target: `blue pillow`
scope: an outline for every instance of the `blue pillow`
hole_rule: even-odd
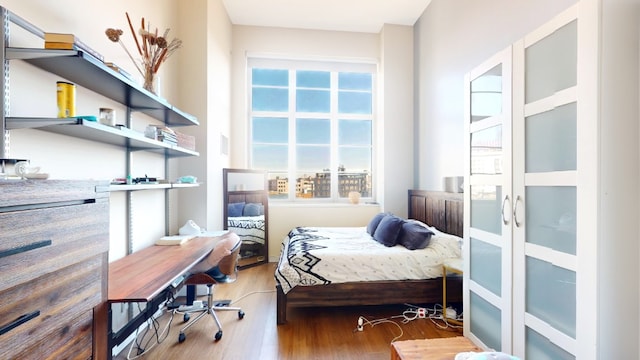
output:
[[[243,216],[243,211],[245,204],[244,202],[240,202],[238,203],[232,203],[228,204],[228,217],[238,217]]]
[[[410,250],[423,249],[429,245],[431,237],[434,233],[427,228],[419,224],[414,222],[409,221],[402,224],[402,229],[398,238],[398,243]]]
[[[378,213],[371,219],[366,228],[367,233],[373,236],[375,231],[378,226],[380,222],[385,216],[390,215],[387,213]]]
[[[383,217],[374,232],[373,238],[380,243],[388,247],[396,246],[398,239],[398,237],[402,229],[402,226],[405,221],[401,218],[394,215],[388,215]]]
[[[260,203],[246,203],[243,210],[243,216],[255,216],[264,215],[264,205]]]

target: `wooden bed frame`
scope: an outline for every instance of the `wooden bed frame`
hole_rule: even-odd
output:
[[[286,324],[286,313],[288,307],[314,307],[400,304],[405,303],[420,304],[441,303],[443,294],[442,277],[432,279],[420,280],[385,281],[344,283],[314,286],[296,286],[285,295],[280,286],[276,285],[277,295],[277,324]],[[442,231],[462,237],[463,229],[463,199],[462,194],[416,190],[409,190],[408,194],[409,218],[419,220],[435,227]],[[462,302],[462,278],[458,276],[447,277],[447,302]]]

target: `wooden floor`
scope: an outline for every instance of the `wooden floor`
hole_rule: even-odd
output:
[[[274,274],[275,264],[271,263],[241,270],[237,282],[230,284],[220,285],[215,288],[215,299],[232,299],[234,306],[241,306],[247,315],[240,321],[235,311],[218,313],[225,333],[220,341],[214,342],[213,337],[217,329],[211,317],[204,318],[186,331],[186,342],[178,343],[179,329],[185,324],[181,315],[175,315],[166,339],[143,355],[140,359],[222,359],[226,360],[269,359],[295,360],[304,359],[390,359],[390,345],[393,339],[402,340],[449,337],[462,335],[461,329],[439,328],[429,319],[416,319],[403,324],[403,318],[389,319],[395,323],[376,321],[400,315],[409,307],[402,304],[395,306],[349,307],[333,308],[295,308],[288,311],[288,324],[276,326],[276,299]],[[356,331],[357,319],[362,316],[376,325],[365,325],[362,332]],[[159,318],[160,329],[166,324],[170,316],[166,314]],[[127,359],[128,347],[118,355],[117,360]],[[135,349],[128,358],[135,358]]]

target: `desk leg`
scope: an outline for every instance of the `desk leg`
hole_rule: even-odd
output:
[[[98,360],[111,359],[111,354],[109,340],[111,335],[109,330],[111,327],[110,323],[111,316],[110,305],[105,301],[94,308],[93,339],[93,359]]]

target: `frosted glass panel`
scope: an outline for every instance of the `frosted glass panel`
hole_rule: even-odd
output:
[[[576,170],[577,128],[577,120],[576,103],[570,103],[550,111],[527,117],[525,121],[525,171],[528,173],[558,171]]]
[[[534,187],[530,186],[525,189],[526,199],[526,241],[562,252],[574,255],[576,254],[576,187]]]
[[[471,82],[471,122],[478,121],[502,113],[502,65],[500,64],[488,71]]]
[[[526,311],[530,314],[549,324],[556,329],[575,339],[576,335],[576,276],[575,272],[559,267],[547,262],[528,256],[526,260]]]
[[[470,294],[470,309],[471,313],[470,318],[470,331],[481,340],[484,344],[490,348],[500,351],[502,347],[501,342],[501,311],[476,294],[472,292]]]
[[[496,234],[501,235],[502,231],[501,220],[501,201],[502,197],[501,192],[502,188],[499,186],[477,186],[471,186],[471,221],[470,226],[479,229]]]
[[[526,359],[547,360],[575,360],[575,356],[563,350],[551,342],[545,337],[542,336],[533,330],[527,327],[525,336],[526,338]]]
[[[560,90],[576,86],[577,82],[577,21],[573,21],[532,45],[525,50],[525,102],[530,103],[552,95]]]
[[[495,126],[471,134],[471,174],[502,174],[503,170],[502,126]]]
[[[470,247],[470,278],[478,284],[499,296],[501,295],[501,267],[502,249],[475,238],[471,238]]]

